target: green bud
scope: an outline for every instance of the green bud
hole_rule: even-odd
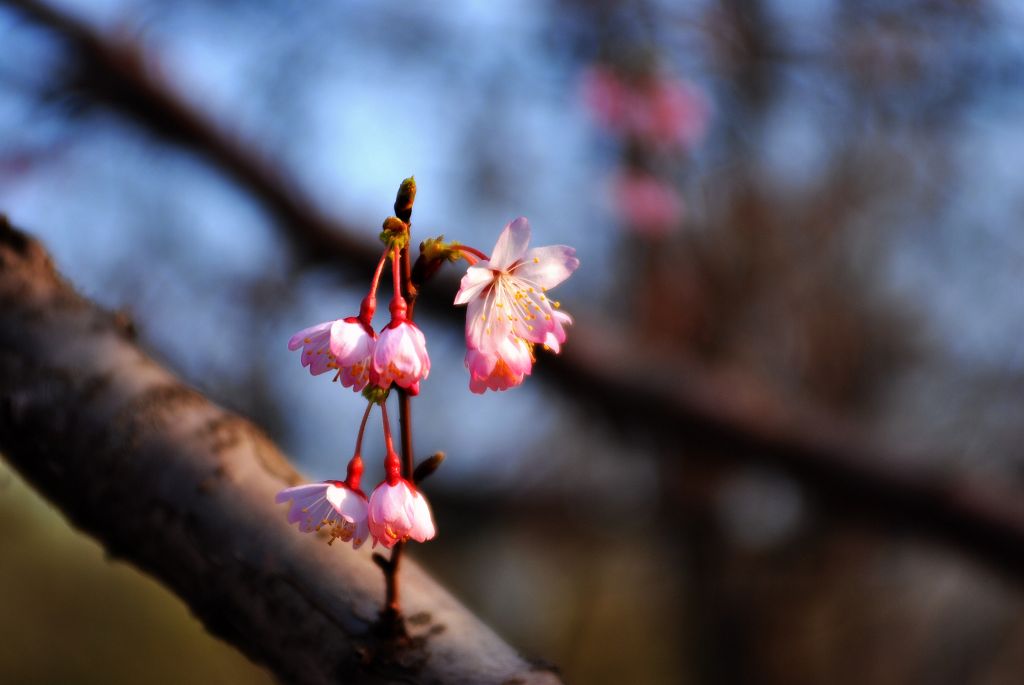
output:
[[[379,236],[382,243],[387,246],[390,250],[396,247],[403,249],[408,245],[409,239],[409,227],[404,221],[394,216],[390,216],[383,222],[383,229]]]
[[[394,211],[398,218],[407,223],[410,221],[413,206],[415,199],[417,189],[414,176],[404,179],[399,188],[394,205]]]
[[[375,385],[367,385],[362,392],[363,397],[369,401],[379,405],[382,405],[389,395],[390,387],[387,389],[383,389]]]
[[[458,261],[460,258],[459,244],[456,240],[449,243],[444,243],[444,235],[440,235],[435,238],[428,238],[421,243],[420,248],[421,254],[425,260],[432,261],[439,261],[446,260],[452,262]]]
[[[451,262],[457,262],[461,258],[460,243],[457,241],[452,241],[448,244],[448,248],[444,258]]]

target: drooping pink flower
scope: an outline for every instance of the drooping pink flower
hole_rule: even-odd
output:
[[[570,276],[580,264],[572,247],[558,245],[528,249],[530,230],[528,220],[520,217],[507,225],[500,235],[489,260],[478,261],[467,270],[455,299],[455,305],[467,304],[466,342],[468,348],[491,358],[505,358],[502,353],[508,351],[511,337],[527,343],[545,344],[557,351],[565,338],[564,325],[571,322],[571,317],[558,311],[560,304],[549,299],[545,293]],[[479,369],[481,362],[474,356],[473,365]]]
[[[393,314],[393,320],[380,333],[372,354],[371,378],[375,384],[382,388],[387,388],[392,382],[401,387],[408,389],[412,395],[418,394],[420,381],[428,377],[430,369],[430,361],[426,348],[425,337],[417,326],[406,319],[403,312],[399,315]]]
[[[514,336],[509,336],[499,344],[495,351],[486,353],[474,347],[467,347],[465,364],[470,373],[470,388],[473,393],[481,394],[486,390],[503,391],[521,384],[525,376],[531,373],[533,361],[532,344]]]
[[[369,497],[369,529],[374,541],[374,546],[380,544],[390,549],[398,542],[411,539],[421,542],[434,538],[436,532],[430,508],[425,496],[412,484],[404,478],[393,478],[393,484],[386,480],[376,487]]]
[[[683,220],[685,205],[679,192],[670,184],[646,173],[636,172],[629,172],[619,176],[613,180],[612,196],[617,214],[625,227],[629,230],[641,234],[652,236],[663,236],[678,228]]]
[[[371,359],[377,337],[372,328],[355,317],[349,317],[342,320],[335,321],[331,327],[329,349],[334,358],[333,362],[340,371],[340,378],[342,385],[360,392],[370,380]]]
[[[332,544],[335,539],[353,543],[354,548],[358,548],[369,538],[368,505],[366,496],[361,490],[350,488],[342,481],[326,481],[287,488],[278,493],[274,499],[278,503],[291,502],[288,514],[288,523],[297,523],[301,532],[310,533],[326,529],[330,536],[328,543]]]

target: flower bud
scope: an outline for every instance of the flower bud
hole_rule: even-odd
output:
[[[416,188],[415,178],[412,176],[402,181],[396,196],[394,207],[395,214],[398,218],[407,223],[410,221],[412,210],[416,195],[417,187]]]

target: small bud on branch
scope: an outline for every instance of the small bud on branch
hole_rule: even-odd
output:
[[[434,454],[423,461],[416,467],[413,476],[413,482],[417,484],[432,475],[439,467],[445,459],[445,453],[439,451]]]
[[[412,210],[416,195],[417,188],[414,176],[412,176],[403,180],[397,193],[394,205],[394,211],[396,216],[406,223],[410,222]]]

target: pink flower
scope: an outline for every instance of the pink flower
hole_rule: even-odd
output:
[[[509,336],[499,343],[495,352],[485,353],[473,347],[468,347],[464,363],[470,372],[470,388],[473,393],[481,394],[486,390],[503,391],[521,384],[525,376],[531,374],[533,359],[532,344],[514,336]]]
[[[316,532],[326,527],[330,537],[328,543],[332,544],[335,539],[353,543],[354,548],[358,548],[368,539],[369,533],[367,498],[361,490],[349,488],[343,481],[326,481],[322,483],[306,484],[285,489],[277,494],[274,501],[281,503],[291,500],[288,516],[288,523],[298,523],[300,531],[306,533]]]
[[[633,124],[638,133],[651,139],[667,142],[677,142],[686,148],[700,142],[704,138],[710,116],[710,108],[702,92],[682,81],[675,81],[664,79],[654,81],[641,90],[646,96],[645,106],[636,113],[636,118]]]
[[[302,346],[301,362],[303,367],[309,367],[310,373],[315,376],[334,368],[334,357],[330,350],[331,329],[335,321],[328,321],[302,330],[292,336],[288,344],[288,348],[293,351]]]
[[[433,538],[436,533],[431,511],[424,495],[418,491],[414,485],[404,478],[394,478],[392,484],[385,480],[371,493],[369,504],[369,529],[374,539],[374,546],[379,543],[390,549],[397,543],[412,538],[420,543]]]
[[[611,68],[600,66],[592,68],[584,78],[583,89],[584,97],[598,122],[609,131],[620,136],[633,136],[655,144],[675,144],[685,147],[690,147],[700,142],[705,136],[710,118],[710,107],[706,97],[700,89],[682,80],[676,80],[655,74],[641,75],[631,79]]]
[[[334,358],[333,362],[340,371],[340,378],[342,385],[360,392],[370,380],[371,359],[376,339],[374,331],[355,316],[333,322],[330,331],[330,340],[329,349]]]
[[[615,209],[626,228],[637,233],[653,236],[663,236],[680,226],[683,219],[684,207],[683,199],[673,186],[645,173],[631,172],[622,175],[614,180],[612,195],[616,204]]]
[[[593,114],[604,127],[611,131],[619,133],[624,131],[626,127],[627,105],[629,98],[629,93],[628,89],[619,77],[610,69],[603,67],[594,67],[585,74],[583,85],[583,95]]]
[[[529,249],[530,229],[527,219],[518,218],[506,226],[500,235],[489,260],[483,260],[469,267],[455,299],[455,304],[467,304],[466,338],[468,350],[466,362],[479,386],[497,370],[499,378],[518,379],[516,383],[506,383],[496,378],[494,384],[509,387],[522,381],[521,376],[526,373],[524,351],[518,342],[543,344],[557,352],[565,338],[564,325],[573,321],[568,315],[558,311],[560,303],[548,299],[546,292],[568,278],[580,264],[573,248],[566,246],[548,246]],[[506,367],[497,367],[499,359]]]
[[[374,383],[382,388],[386,388],[393,382],[399,386],[406,388],[413,394],[418,394],[420,381],[427,378],[430,368],[430,360],[426,350],[425,336],[416,325],[406,320],[403,316],[395,319],[381,331],[372,355],[372,375]]]

